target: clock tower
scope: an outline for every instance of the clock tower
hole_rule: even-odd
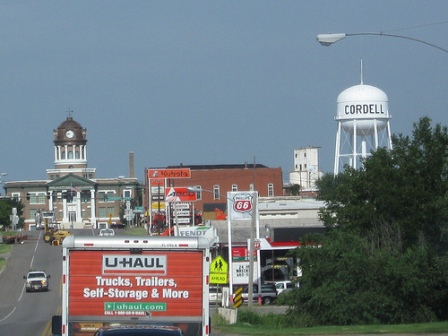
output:
[[[87,168],[87,141],[86,136],[87,130],[80,125],[73,117],[69,116],[66,120],[61,123],[57,129],[53,131],[54,137],[54,169],[47,169],[47,175],[48,179],[53,180],[68,174],[74,174],[89,179],[95,178],[95,168]]]

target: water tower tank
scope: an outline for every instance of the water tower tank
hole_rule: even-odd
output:
[[[338,124],[336,137],[335,160],[334,173],[337,174],[340,168],[347,164],[355,169],[361,166],[363,159],[372,154],[370,153],[380,147],[392,148],[390,128],[390,118],[388,107],[388,97],[383,91],[375,87],[368,85],[360,84],[349,88],[340,93],[337,99],[337,114],[335,118]]]
[[[359,132],[365,135],[370,135],[374,133],[374,127],[376,123],[377,130],[382,130],[386,125],[389,118],[388,103],[388,97],[383,91],[373,86],[361,84],[349,88],[340,93],[337,99],[337,115],[336,120],[340,120],[342,128],[347,132],[354,132],[354,127]]]

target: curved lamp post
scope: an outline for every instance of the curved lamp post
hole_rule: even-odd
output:
[[[316,39],[321,45],[326,46],[330,46],[335,43],[345,38],[345,37],[354,36],[368,35],[381,36],[391,37],[409,40],[417,42],[433,47],[442,51],[448,54],[448,50],[439,46],[433,44],[416,38],[405,36],[393,34],[389,34],[381,32],[363,32],[361,33],[336,33],[318,34]]]

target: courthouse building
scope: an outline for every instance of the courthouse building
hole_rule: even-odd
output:
[[[88,168],[87,149],[87,130],[70,116],[53,131],[54,161],[54,167],[46,170],[46,179],[40,180],[16,181],[9,181],[4,183],[5,196],[20,200],[24,206],[22,215],[25,229],[33,229],[42,217],[42,213],[53,214],[53,218],[48,220],[53,223],[59,223],[62,228],[82,228],[88,226],[98,229],[101,223],[131,224],[137,222],[141,211],[141,189],[138,179],[134,177],[134,163],[133,152],[129,154],[129,177],[96,178],[96,168]]]

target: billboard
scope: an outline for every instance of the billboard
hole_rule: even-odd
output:
[[[190,191],[188,188],[184,187],[170,187],[165,190],[165,201],[168,202],[195,202],[197,199],[197,193],[194,191]]]
[[[189,178],[191,177],[191,173],[190,168],[183,168],[179,169],[175,168],[177,169],[148,169],[148,178],[151,179],[170,179],[185,178]]]
[[[129,254],[129,251],[79,251],[73,250],[70,255],[70,261],[69,312],[70,316],[124,317],[141,316],[154,319],[173,317],[188,317],[201,318],[203,307],[203,252],[189,251],[176,252],[170,251],[144,251],[140,254]]]

